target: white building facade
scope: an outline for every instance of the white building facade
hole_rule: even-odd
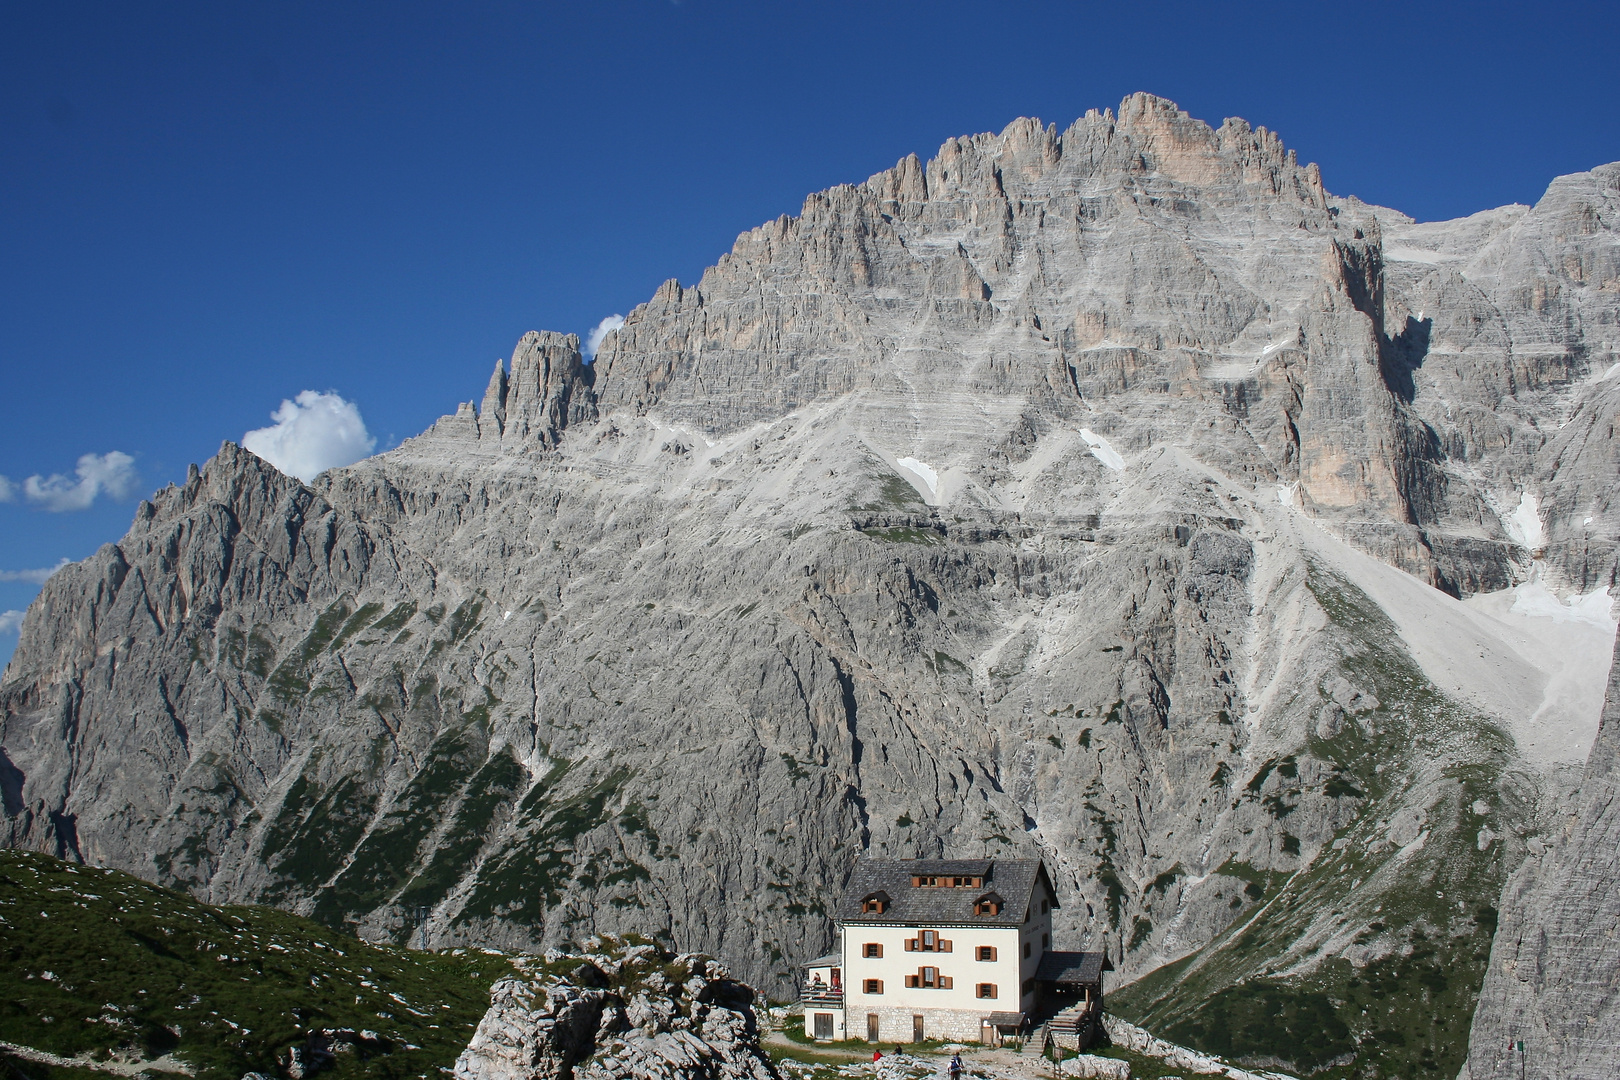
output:
[[[1052,913],[1058,898],[1040,860],[869,860],[859,863],[834,913],[842,940],[838,952],[806,965],[806,1033],[820,1039],[863,1039],[875,1043],[907,1043],[925,1039],[992,1042],[1018,1029],[1034,1011],[1042,991],[1037,979],[1042,959],[1052,951]]]

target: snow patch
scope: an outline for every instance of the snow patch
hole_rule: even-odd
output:
[[[1606,381],[1620,374],[1620,361],[1610,366],[1605,372],[1597,381],[1602,382]]]
[[[1111,470],[1122,471],[1125,466],[1124,460],[1105,438],[1096,434],[1089,429],[1082,427],[1078,432],[1090,448],[1090,453]]]
[[[1533,579],[1513,589],[1514,597],[1509,612],[1531,617],[1548,618],[1560,623],[1575,622],[1595,627],[1612,636],[1616,632],[1617,624],[1611,616],[1613,601],[1606,586],[1585,595],[1573,594],[1566,603],[1561,601],[1538,580]]]
[[[1546,531],[1540,516],[1538,498],[1529,491],[1523,493],[1517,507],[1503,518],[1503,524],[1511,539],[1523,547],[1533,551],[1544,548],[1547,542]]]
[[[939,478],[935,469],[928,464],[912,457],[896,458],[897,465],[913,473],[925,483],[928,489],[927,494],[931,497],[937,499]]]

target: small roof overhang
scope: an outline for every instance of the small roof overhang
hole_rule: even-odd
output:
[[[1021,1027],[1025,1018],[1025,1014],[1021,1012],[993,1012],[984,1018],[984,1024],[1000,1029]]]
[[[814,968],[842,966],[842,956],[837,953],[831,953],[805,962],[800,966],[805,969]]]
[[[1063,985],[1097,985],[1100,981],[1102,972],[1114,969],[1106,954],[1101,952],[1054,952],[1043,954],[1034,977],[1039,981]]]

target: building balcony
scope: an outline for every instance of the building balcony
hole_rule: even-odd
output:
[[[844,995],[842,987],[834,987],[824,984],[815,983],[804,985],[801,992],[800,1004],[806,1009],[842,1009],[844,1005]]]

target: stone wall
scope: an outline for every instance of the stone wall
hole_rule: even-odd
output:
[[[993,1010],[969,1011],[946,1009],[916,1009],[890,1006],[849,1011],[847,1015],[848,1033],[850,1038],[865,1038],[867,1033],[868,1013],[876,1013],[880,1019],[880,1044],[905,1044],[913,1041],[913,1016],[924,1016],[924,1038],[961,1042],[979,1042],[981,1038],[981,1022]]]

